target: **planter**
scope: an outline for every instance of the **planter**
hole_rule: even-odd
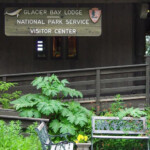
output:
[[[75,144],[77,145],[77,150],[90,150],[91,142],[87,143],[79,143]]]

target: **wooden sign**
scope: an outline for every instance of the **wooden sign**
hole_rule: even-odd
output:
[[[4,13],[5,17],[5,35],[10,36],[99,36],[101,35],[102,21],[102,13],[100,9],[96,8],[6,8]]]

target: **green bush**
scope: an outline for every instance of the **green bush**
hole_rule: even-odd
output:
[[[0,81],[0,103],[1,103],[3,108],[11,108],[10,103],[11,100],[19,98],[20,94],[21,96],[21,91],[16,91],[12,93],[8,93],[8,91],[10,88],[15,86],[17,84],[15,83],[8,82]]]
[[[146,49],[145,53],[146,55],[150,55],[150,36],[146,36]]]
[[[41,150],[41,145],[39,140],[36,134],[33,134],[33,131],[28,137],[24,137],[21,133],[22,133],[21,124],[18,120],[17,122],[12,121],[8,124],[7,125],[4,121],[0,120],[0,150]],[[34,130],[33,129],[29,131],[27,132],[29,133]],[[33,124],[32,126],[34,126]],[[30,126],[29,128],[31,128]]]
[[[50,130],[50,134],[61,134],[69,132],[72,136],[72,140],[76,138],[75,135],[79,135],[78,134],[83,132],[88,135],[92,134],[91,133],[91,120],[92,112],[83,107],[77,102],[71,101],[73,102],[62,102],[65,96],[66,98],[71,97],[71,98],[76,97],[82,97],[82,93],[74,89],[71,89],[65,85],[70,83],[65,79],[60,81],[55,75],[53,75],[49,77],[39,77],[35,79],[32,83],[33,87],[34,85],[39,91],[41,88],[41,93],[37,94],[27,94],[12,102],[12,103],[18,112],[19,111],[21,116],[26,117],[35,117],[39,118],[43,115],[49,116],[50,120],[49,128]]]
[[[101,140],[97,140],[95,143],[95,150],[129,150],[142,150],[146,149],[147,141],[145,140],[138,140],[132,139],[128,140],[124,139],[103,139]],[[124,103],[120,95],[119,94],[115,96],[115,102],[111,104],[110,109],[102,113],[102,115],[107,116],[112,116],[119,117],[121,120],[124,117],[135,117],[140,118],[138,117],[148,116],[147,119],[147,123],[150,130],[150,110],[148,107],[145,112],[138,109],[140,108],[132,108],[134,107],[129,108],[125,108],[123,104],[125,104]],[[148,129],[147,134],[149,131]]]
[[[105,140],[100,140],[95,143],[95,145],[94,150],[146,150],[147,142],[146,140],[142,140],[126,139],[103,139]]]

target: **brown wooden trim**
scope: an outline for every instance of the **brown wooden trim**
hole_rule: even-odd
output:
[[[125,87],[111,88],[107,88],[101,89],[102,94],[110,93],[115,92],[119,92],[117,93],[124,92],[135,90],[145,90],[146,88],[146,86],[145,85],[141,85],[139,86],[131,86]]]
[[[100,111],[100,101],[99,103],[100,97],[100,71],[98,68],[96,71],[96,114],[98,115]]]
[[[110,74],[120,74],[127,73],[140,72],[145,71],[145,68],[129,68],[125,69],[121,69],[117,70],[118,69],[112,70],[102,70],[101,74],[103,75]]]
[[[7,80],[6,76],[5,75],[3,78],[2,76],[2,79],[5,83]]]
[[[97,69],[105,70],[110,69],[126,68],[142,67],[146,67],[148,65],[146,64],[140,64],[136,65],[131,65],[117,66],[105,67],[89,68],[76,69],[66,70],[51,71],[39,72],[34,72],[26,73],[10,74],[6,74],[0,75],[0,77],[6,76],[7,77],[12,76],[10,77],[25,76],[32,76],[30,75],[35,76],[40,75],[51,74],[55,74],[59,73],[57,74],[65,73],[70,72],[68,73],[73,72],[79,72],[90,71],[94,70],[93,71]]]
[[[57,75],[61,78],[65,78],[74,77],[82,77],[95,75],[95,72],[91,71],[86,71],[88,72],[81,72],[69,73],[65,74],[67,73],[61,74],[55,74]]]
[[[49,120],[50,119],[38,118],[30,118],[26,117],[12,116],[4,115],[0,115],[0,118],[5,118],[19,120],[24,120],[37,121],[41,121],[48,122]]]
[[[146,102],[149,107],[150,103],[150,58],[148,55],[146,58],[146,64],[148,64],[146,68]]]
[[[69,86],[73,86],[86,85],[92,85],[96,83],[96,81],[94,80],[89,80],[85,81],[82,81],[70,82]]]
[[[134,96],[136,97],[132,96],[130,97],[121,97],[123,100],[124,101],[137,100],[146,99],[146,96]],[[91,103],[96,103],[96,98],[95,100],[93,99],[89,100],[83,100],[77,101],[82,104]],[[114,98],[102,98],[102,99],[98,101],[102,102],[114,102],[115,101]]]
[[[146,80],[146,77],[145,76],[141,76],[139,77],[128,77],[120,78],[106,79],[101,79],[101,83],[111,83],[122,82],[129,81],[127,82],[132,81],[137,81]]]
[[[81,90],[79,91],[83,93],[83,95],[95,95],[96,91],[95,89],[91,89],[89,90]]]

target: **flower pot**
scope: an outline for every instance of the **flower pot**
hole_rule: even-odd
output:
[[[87,143],[76,143],[77,147],[77,150],[90,150],[91,142]]]

